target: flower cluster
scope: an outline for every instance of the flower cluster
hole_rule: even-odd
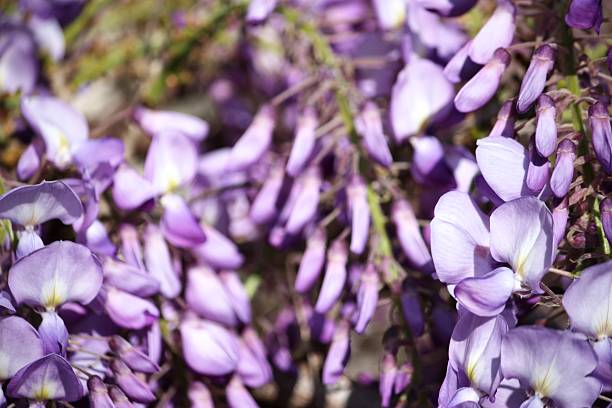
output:
[[[612,392],[612,196],[612,130],[610,118],[612,55],[608,10],[601,0],[324,0],[315,2],[274,0],[226,1],[179,2],[150,10],[121,1],[119,14],[135,12],[137,34],[155,13],[170,13],[166,27],[113,55],[127,64],[104,64],[106,77],[70,90],[64,86],[85,56],[124,40],[99,34],[96,20],[114,15],[103,0],[21,0],[0,16],[0,90],[8,112],[0,114],[0,142],[8,148],[0,157],[3,192],[0,205],[0,406],[90,406],[96,408],[143,406],[244,407],[271,406],[353,406],[469,408],[582,408],[612,402],[606,393]],[[142,75],[159,78],[148,94],[144,84],[123,110],[97,114],[83,104],[111,104],[113,98],[91,90],[113,77]],[[189,94],[191,84],[208,107],[200,113],[161,105],[151,94],[180,99]],[[217,55],[220,60],[197,66],[201,55]],[[156,62],[147,70],[143,55]]]

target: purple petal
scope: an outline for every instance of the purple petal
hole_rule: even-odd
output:
[[[612,260],[604,263],[588,267],[580,274],[580,278],[573,281],[566,291],[562,299],[563,305],[569,316],[572,328],[592,338],[612,337]]]
[[[179,133],[172,133],[168,132],[153,139],[148,151],[145,163],[144,174],[145,176],[159,192],[171,192],[178,188],[190,182],[196,174],[197,168],[197,152],[195,147],[189,138]]]
[[[453,85],[447,80],[441,67],[426,59],[414,56],[399,74],[393,88],[390,109],[390,118],[396,141],[401,142],[410,136],[421,132],[429,120],[446,108],[451,102],[454,95]],[[428,78],[427,82],[421,81],[424,77]],[[418,100],[418,104],[413,103]]]
[[[491,234],[491,254],[498,261],[510,264],[518,279],[530,286],[532,290],[539,290],[539,282],[552,263],[553,252],[553,234],[552,215],[543,202],[533,197],[524,197],[504,204],[493,211],[490,218]]]
[[[192,407],[195,408],[214,408],[213,398],[209,389],[202,382],[196,381],[191,381],[189,384],[188,396]]]
[[[258,408],[259,406],[237,376],[234,376],[228,385],[226,390],[227,394],[227,398],[228,404],[230,408]]]
[[[522,387],[531,389],[543,397],[550,398],[556,404],[562,407],[590,407],[599,394],[601,387],[598,381],[586,376],[597,367],[597,359],[592,349],[586,340],[570,332],[563,332],[541,327],[531,326],[517,328],[510,331],[502,343],[501,368],[505,378],[514,378],[518,379]],[[571,366],[571,370],[566,369]]]
[[[546,157],[541,156],[536,149],[535,139],[533,136],[530,140],[528,153],[529,161],[525,183],[530,192],[537,193],[541,192],[546,186],[550,178],[550,164]]]
[[[119,208],[126,210],[132,210],[141,206],[158,195],[158,191],[155,186],[133,169],[127,166],[122,166],[116,172],[114,178],[114,183],[112,192],[113,200]]]
[[[46,18],[44,19],[34,15],[27,24],[34,36],[39,47],[46,51],[54,62],[58,62],[64,55],[65,47],[63,32],[59,22],[53,18]]]
[[[37,331],[23,318],[16,316],[8,316],[0,319],[0,381],[8,380],[16,374],[21,368],[43,356],[43,345]]]
[[[252,204],[250,209],[249,216],[252,221],[258,224],[266,224],[274,219],[278,212],[277,204],[284,180],[284,172],[282,168],[278,166],[274,166],[270,171],[262,187],[259,191]]]
[[[75,401],[80,399],[83,394],[83,389],[78,379],[69,363],[63,358],[56,354],[50,354],[33,362],[19,370],[11,380],[7,387],[7,395],[17,398],[27,398],[40,401],[49,400],[56,400]]]
[[[79,233],[77,237],[78,242],[86,246],[95,253],[103,255],[112,256],[116,253],[116,247],[112,242],[109,237],[105,227],[99,220],[94,220],[87,228],[84,233]]]
[[[177,297],[181,290],[181,282],[175,265],[173,261],[168,247],[159,229],[150,224],[145,231],[145,238],[144,255],[146,268],[149,272],[160,284],[160,292],[167,298],[171,299]]]
[[[553,225],[554,248],[558,248],[559,245],[565,236],[565,233],[567,225],[569,212],[568,205],[568,200],[566,196],[564,199],[560,200],[558,204],[552,209]]]
[[[22,99],[21,105],[22,113],[32,128],[44,139],[46,147],[46,154],[50,161],[60,168],[66,168],[70,163],[74,152],[88,137],[89,129],[85,117],[71,106],[57,98],[49,96],[30,96]]]
[[[592,136],[592,141],[595,154],[598,160],[608,174],[612,174],[612,127],[610,123],[610,117],[608,112],[608,108],[603,102],[598,102],[589,107],[589,123]]]
[[[351,228],[351,232],[350,249],[352,253],[360,255],[364,251],[368,241],[370,222],[370,214],[367,196],[367,188],[363,179],[358,176],[354,176],[347,188],[348,205],[350,210]]]
[[[383,30],[392,30],[400,27],[403,23],[406,16],[406,2],[399,0],[374,0],[373,3],[374,10],[377,18],[379,27]]]
[[[364,146],[369,155],[377,162],[384,167],[389,167],[393,160],[383,130],[382,118],[379,110],[374,102],[367,102],[360,114],[355,121],[356,130],[363,139]]]
[[[323,384],[328,385],[336,383],[343,373],[350,355],[350,342],[349,327],[347,322],[341,321],[335,331],[333,339],[325,359],[323,367]]]
[[[105,309],[112,321],[121,327],[132,329],[141,329],[149,326],[156,321],[159,315],[159,311],[155,305],[149,301],[115,288],[109,288],[106,295]]]
[[[435,216],[431,223],[431,241],[432,257],[438,277],[442,282],[453,284],[457,283],[466,278],[479,275],[489,271],[492,263],[489,253],[489,221],[467,194],[453,191],[441,197],[435,208]]]
[[[207,137],[209,131],[209,127],[208,123],[198,117],[181,112],[170,111],[152,110],[142,107],[137,107],[134,112],[134,118],[138,123],[149,135],[154,136],[170,133],[180,133],[186,136],[194,142],[199,142],[203,140]]]
[[[39,63],[37,59],[37,51],[35,41],[29,30],[19,26],[12,26],[6,35],[8,37],[6,45],[3,44],[3,51],[0,57],[0,85],[0,89],[9,93],[15,93],[20,91],[27,95],[34,90],[38,78],[39,68]]]
[[[90,406],[93,408],[114,408],[115,406],[109,395],[108,391],[106,386],[100,377],[96,375],[89,376],[87,383],[88,395]]]
[[[310,290],[319,277],[324,263],[325,263],[326,239],[325,230],[321,228],[316,228],[308,238],[306,248],[302,257],[295,281],[295,288],[300,294]]]
[[[230,326],[235,326],[237,323],[237,317],[232,306],[232,301],[225,289],[222,282],[214,271],[207,267],[203,266],[189,268],[188,275],[185,299],[189,308],[205,319],[212,320]]]
[[[132,401],[142,403],[149,403],[155,401],[156,397],[149,387],[142,379],[135,375],[125,363],[120,360],[113,360],[110,365],[116,382],[117,384]]]
[[[554,153],[557,141],[556,110],[553,99],[544,93],[538,99],[536,112],[537,122],[535,137],[536,146],[539,153],[543,156],[547,157]]]
[[[472,112],[477,110],[486,104],[495,94],[498,88],[503,74],[510,63],[511,57],[509,53],[502,48],[498,48],[492,58],[484,67],[479,70],[477,74],[460,89],[454,99],[454,103],[457,110],[464,113]]]
[[[17,166],[17,175],[19,180],[26,180],[32,177],[40,167],[43,150],[35,140],[26,148],[20,157]]]
[[[251,124],[245,132],[232,148],[231,153],[226,165],[226,171],[240,171],[245,170],[260,160],[268,149],[272,141],[273,132],[275,123],[275,114],[272,107],[268,106],[263,106],[255,116]]]
[[[529,161],[526,149],[518,141],[505,137],[488,137],[477,141],[476,159],[482,174],[487,183],[498,196],[505,201],[509,201],[530,193],[525,183]]]
[[[211,226],[206,225],[202,225],[207,240],[201,245],[194,249],[195,255],[204,263],[219,269],[237,269],[242,265],[244,258],[241,254],[236,246],[233,242]]]
[[[513,99],[508,101],[504,102],[497,115],[496,121],[491,131],[488,136],[490,137],[499,136],[513,138],[514,136],[514,126],[516,118],[516,113]]]
[[[444,69],[444,74],[449,81],[455,84],[460,82],[463,80],[467,80],[473,76],[481,66],[469,59],[469,51],[473,42],[469,41],[464,44],[462,48],[449,60]]]
[[[402,199],[394,202],[391,216],[396,228],[398,238],[402,249],[405,255],[416,268],[423,271],[430,271],[432,268],[432,259],[428,248],[423,239],[418,223],[411,206],[408,201]]]
[[[493,14],[473,39],[469,52],[470,59],[479,64],[486,64],[493,58],[497,49],[508,47],[512,42],[515,30],[515,19],[516,9],[512,2],[507,0],[502,0],[497,2],[497,6]]]
[[[36,185],[24,185],[11,190],[0,197],[0,218],[5,218],[23,226],[35,226],[53,219],[59,219],[65,224],[72,224],[83,214],[83,207],[81,202],[74,192],[67,185],[60,181],[45,181]]]
[[[54,308],[66,302],[77,302],[83,304],[87,304],[93,300],[101,288],[103,275],[100,264],[90,251],[84,246],[67,241],[57,241],[19,260],[10,269],[8,282],[12,293],[17,303],[25,303],[32,306],[43,306],[47,308]]]
[[[508,300],[511,296],[515,285],[514,275],[511,269],[504,267],[499,267],[481,276],[467,278],[458,283],[454,291],[454,295],[459,303],[471,312],[479,316],[495,316],[503,311]]]
[[[588,30],[594,27],[598,33],[603,19],[602,0],[571,0],[567,14],[565,17],[565,21],[570,27]]]
[[[192,248],[205,242],[206,238],[203,231],[198,222],[185,201],[179,196],[175,194],[167,194],[162,197],[161,203],[164,209],[161,222],[162,231],[166,239],[175,246],[181,248]]]
[[[109,341],[110,348],[113,350],[130,369],[140,372],[147,373],[154,373],[159,371],[159,366],[152,361],[149,357],[129,342],[116,334]]]
[[[419,4],[428,9],[433,10],[442,15],[448,17],[455,17],[464,14],[474,7],[478,0],[418,0]]]
[[[110,285],[122,290],[141,297],[151,296],[158,293],[160,285],[159,281],[145,271],[129,264],[108,258],[104,262],[103,266],[105,282]]]
[[[381,406],[385,408],[389,406],[393,392],[394,385],[397,374],[397,362],[394,354],[385,352],[382,359],[380,366],[379,391],[381,398]]]
[[[522,81],[517,102],[517,110],[521,113],[525,113],[541,94],[545,86],[547,76],[552,70],[554,66],[555,55],[555,51],[549,44],[544,44],[535,50],[529,66]]]
[[[286,166],[286,170],[289,175],[296,178],[302,171],[311,157],[315,146],[315,131],[318,123],[315,110],[311,108],[307,108],[298,120],[296,130],[295,137],[289,157]]]
[[[19,240],[18,245],[16,249],[16,258],[19,259],[45,246],[40,236],[32,229],[27,229],[19,234]]]
[[[332,243],[327,256],[327,264],[323,281],[315,307],[315,310],[319,313],[326,313],[336,304],[341,294],[345,284],[347,276],[347,271],[346,267],[348,255],[345,242],[341,240],[337,240]]]
[[[402,312],[404,318],[413,336],[419,337],[423,335],[425,322],[423,311],[418,293],[409,280],[405,280],[402,285],[402,291],[400,297]]]
[[[260,387],[270,382],[272,378],[272,370],[267,360],[266,351],[258,336],[252,328],[247,328],[243,333],[240,342],[240,360],[237,367],[237,371],[243,383],[250,387]]]
[[[574,162],[576,159],[576,145],[569,139],[563,139],[560,143],[557,152],[557,158],[553,172],[550,181],[550,185],[551,189],[555,195],[560,198],[565,197],[567,194],[574,175]]]
[[[612,338],[606,338],[593,342],[593,348],[597,356],[598,362],[598,368],[591,374],[602,383],[603,387],[602,391],[609,392],[612,388]]]
[[[355,325],[355,331],[360,334],[364,332],[376,309],[378,300],[379,280],[378,274],[373,265],[369,264],[363,272],[361,276],[360,284],[357,295],[357,305],[358,309],[357,318]]]
[[[607,239],[609,243],[612,243],[612,197],[605,197],[600,203],[600,208],[601,220],[604,232]]]
[[[314,218],[319,203],[320,191],[322,182],[319,167],[310,167],[299,179],[293,188],[297,191],[295,199],[285,227],[286,231],[291,234],[297,234]]]
[[[48,354],[52,353],[61,355],[65,357],[66,355],[66,350],[68,346],[68,332],[64,322],[60,316],[55,312],[45,312],[41,314],[42,318],[42,321],[38,329],[43,345],[44,354]]]
[[[246,21],[250,23],[258,23],[264,21],[272,12],[276,6],[278,0],[250,0],[249,5],[247,10]]]
[[[187,363],[192,369],[201,374],[217,376],[229,374],[236,369],[239,359],[239,345],[235,335],[221,326],[215,323],[191,317],[182,322],[180,326],[180,330],[182,341],[182,346],[184,357]]]
[[[241,322],[247,324],[251,322],[251,309],[249,296],[237,273],[233,271],[220,271],[219,276],[224,286],[225,291],[230,299],[231,305]]]
[[[476,316],[466,312],[462,314],[453,332],[449,348],[449,359],[453,369],[465,375],[472,386],[493,397],[496,390],[502,379],[500,368],[500,358],[503,338],[509,330],[509,324],[503,316],[499,315],[487,318]]]
[[[452,179],[451,170],[445,162],[445,154],[443,145],[437,137],[431,136],[421,136],[411,138],[410,142],[413,148],[413,158],[411,168],[411,172],[416,181],[422,184],[432,183],[444,185],[450,183]]]

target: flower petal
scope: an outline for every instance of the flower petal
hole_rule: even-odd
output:
[[[0,381],[8,380],[16,374],[21,368],[43,356],[43,346],[38,332],[23,318],[16,316],[10,316],[0,319]]]
[[[504,267],[499,267],[484,275],[475,277],[467,278],[458,283],[454,291],[454,295],[459,303],[471,312],[479,316],[494,316],[502,312],[508,300],[511,296],[515,285],[514,275],[511,269]]]

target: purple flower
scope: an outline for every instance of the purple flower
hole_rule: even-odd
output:
[[[159,316],[159,311],[155,305],[148,300],[113,287],[109,287],[106,292],[104,305],[106,312],[112,321],[119,326],[130,329],[142,329],[150,326],[156,321]]]
[[[367,102],[360,114],[355,121],[356,130],[363,139],[364,146],[369,155],[377,162],[384,167],[389,167],[393,161],[383,130],[382,120],[379,109],[374,102]]]
[[[6,92],[13,93],[20,91],[26,94],[31,93],[35,87],[39,71],[39,65],[37,59],[37,48],[31,32],[24,27],[16,24],[3,21],[0,27],[0,89]]]
[[[552,210],[553,224],[554,247],[557,248],[565,236],[565,232],[567,224],[569,212],[568,205],[568,198],[564,197],[563,199],[559,200]]]
[[[394,202],[392,209],[392,213],[391,217],[396,228],[398,238],[403,252],[413,265],[419,270],[428,271],[432,270],[432,259],[428,248],[423,239],[418,223],[411,206],[408,201],[401,199]]]
[[[272,370],[266,356],[266,349],[255,331],[248,326],[243,332],[240,341],[240,359],[237,368],[237,372],[244,384],[251,387],[260,387],[270,382],[272,378]]]
[[[481,65],[473,62],[468,56],[472,41],[467,41],[459,51],[455,53],[453,57],[449,60],[444,68],[444,74],[449,81],[455,84],[472,77],[477,72]]]
[[[327,256],[327,264],[323,281],[315,307],[315,310],[319,313],[326,313],[334,306],[340,297],[347,278],[347,267],[348,253],[346,243],[342,240],[337,240],[332,243]]]
[[[318,278],[325,262],[326,240],[325,230],[322,228],[315,228],[310,235],[307,241],[306,248],[302,257],[295,281],[295,287],[296,291],[303,293],[311,289]]]
[[[93,375],[88,378],[87,385],[89,402],[92,408],[112,408],[115,406],[109,395],[108,390],[106,386],[100,377],[96,375]]]
[[[443,282],[453,285],[455,296],[461,304],[473,313],[482,316],[491,316],[499,313],[503,310],[508,299],[514,291],[529,289],[539,293],[539,282],[552,263],[553,249],[553,229],[551,213],[541,201],[532,197],[521,198],[506,203],[495,209],[488,220],[467,194],[456,192],[449,192],[442,197],[435,208],[435,216],[431,224],[432,232],[432,256],[438,277]],[[510,268],[503,266],[495,268],[495,261],[507,264]]]
[[[593,146],[597,159],[607,173],[612,175],[612,128],[610,122],[610,118],[607,106],[602,102],[597,102],[589,108],[589,124],[592,135],[592,140]]]
[[[318,123],[315,109],[307,108],[298,119],[296,128],[295,137],[289,157],[286,166],[286,170],[289,175],[296,178],[303,170],[306,166],[312,155],[315,145],[315,131]]]
[[[550,181],[550,187],[555,196],[561,198],[567,195],[571,183],[573,179],[574,171],[574,162],[576,159],[576,145],[569,139],[563,139],[559,144],[557,151],[557,157],[555,166]]]
[[[0,381],[4,381],[9,379],[15,375],[20,369],[43,356],[43,344],[37,331],[23,318],[16,316],[10,316],[0,319],[0,362]]]
[[[390,118],[396,141],[400,143],[410,136],[420,133],[425,127],[436,115],[441,114],[450,104],[454,95],[453,86],[446,78],[441,67],[430,61],[414,55],[399,74],[392,90],[390,112]],[[425,77],[429,78],[427,82],[421,80]],[[420,101],[416,105],[414,101]]]
[[[261,159],[271,144],[275,122],[275,114],[273,108],[269,106],[263,106],[255,116],[251,124],[245,132],[232,148],[230,156],[226,166],[226,171],[240,171],[245,170]]]
[[[39,47],[46,51],[53,61],[57,62],[63,58],[65,50],[64,36],[63,35],[62,28],[59,23],[55,18],[42,18],[39,16],[33,15],[28,22],[28,26],[32,33]]]
[[[264,21],[272,12],[276,6],[278,0],[251,0],[249,4],[246,17],[246,21],[250,23],[258,23]]]
[[[18,371],[11,380],[7,387],[7,395],[18,398],[28,398],[37,401],[56,400],[75,401],[80,399],[83,394],[83,389],[78,379],[69,363],[63,358],[56,354],[49,354],[29,364]]]
[[[364,332],[376,309],[378,300],[379,283],[380,285],[378,274],[375,268],[372,264],[369,264],[361,274],[359,288],[357,294],[357,315],[355,325],[355,331],[360,334]]]
[[[343,373],[350,356],[350,332],[348,322],[341,320],[338,324],[334,333],[333,339],[327,353],[323,367],[323,384],[328,385],[336,383]]]
[[[114,335],[108,342],[111,350],[132,370],[144,373],[154,373],[159,371],[159,366],[154,362],[142,351],[120,336]]]
[[[557,141],[556,110],[554,102],[552,98],[545,94],[538,97],[536,113],[537,121],[535,136],[535,141],[537,150],[542,156],[547,157],[554,153]]]
[[[453,17],[458,16],[464,14],[470,10],[477,2],[477,0],[418,0],[418,3],[422,6],[428,9],[435,11],[440,14],[447,17]]]
[[[495,94],[499,86],[503,74],[510,63],[511,57],[509,53],[503,48],[498,48],[484,67],[479,70],[477,74],[464,85],[457,94],[454,99],[454,104],[458,111],[466,113],[476,111],[487,103]]]
[[[230,408],[257,408],[259,407],[256,402],[245,387],[238,377],[234,376],[230,381],[226,389],[227,400]]]
[[[469,56],[471,60],[479,64],[487,64],[490,60],[494,58],[497,49],[508,47],[511,43],[513,39],[515,30],[515,19],[516,9],[510,0],[501,0],[497,2],[497,6],[493,14],[472,40],[469,52]]]
[[[146,227],[144,238],[144,259],[147,271],[159,284],[159,289],[162,295],[169,299],[177,297],[181,290],[182,286],[175,262],[172,258],[168,247],[159,228],[151,224]]]
[[[517,102],[517,108],[518,112],[523,113],[527,111],[540,95],[544,89],[546,81],[547,75],[551,72],[554,67],[555,55],[555,50],[549,44],[544,44],[535,50],[529,66],[522,81]]]
[[[209,126],[207,122],[195,116],[180,112],[168,111],[158,111],[152,110],[142,107],[137,107],[133,114],[134,118],[143,129],[150,135],[154,137],[168,133],[180,133],[187,137],[196,143],[202,141],[207,137],[209,130]]]
[[[74,153],[88,140],[89,129],[85,117],[71,106],[57,98],[49,96],[30,96],[22,99],[21,106],[22,113],[30,125],[42,138],[45,142],[47,158],[61,169],[67,168],[72,161]]]
[[[514,126],[516,118],[516,113],[513,99],[508,101],[504,102],[497,115],[496,121],[491,131],[488,136],[491,137],[499,136],[513,138],[514,136]]]
[[[585,30],[594,28],[598,33],[603,20],[602,0],[571,0],[568,11],[565,17],[565,22],[571,27]]]
[[[116,383],[131,400],[140,403],[149,403],[156,400],[156,396],[151,390],[147,383],[133,373],[132,371],[123,361],[115,359],[111,362],[110,367],[114,376]]]
[[[600,203],[600,211],[603,228],[605,235],[608,240],[608,242],[612,243],[612,198],[606,196]]]
[[[215,272],[209,268],[204,266],[189,268],[185,299],[189,308],[205,319],[212,320],[229,326],[233,326],[237,324],[237,317],[232,306],[232,302],[225,290],[221,281]]]
[[[541,327],[532,326],[515,328],[508,333],[502,342],[501,361],[501,370],[506,379],[518,379],[522,388],[534,394],[521,406],[528,407],[544,407],[543,399],[548,398],[557,406],[565,408],[590,408],[601,390],[601,384],[594,378],[589,376],[597,366],[597,359],[586,339],[570,332],[563,332]]]
[[[406,2],[402,0],[373,0],[373,4],[380,28],[383,30],[391,30],[399,28],[403,24],[406,17]]]
[[[297,181],[294,185],[295,192],[291,191],[295,196],[295,201],[292,206],[290,213],[285,226],[286,231],[290,234],[297,234],[315,217],[319,202],[320,192],[322,182],[319,167],[310,167]]]
[[[347,188],[347,193],[348,205],[350,213],[351,227],[351,232],[350,249],[352,253],[360,255],[364,251],[368,241],[370,221],[370,212],[367,197],[367,188],[363,179],[359,176],[353,176]]]
[[[224,269],[237,269],[242,265],[244,258],[234,243],[228,238],[211,226],[206,225],[202,225],[206,238],[204,243],[193,249],[195,256],[203,263],[215,268]]]
[[[188,395],[192,407],[197,408],[214,408],[213,399],[209,389],[202,382],[196,381],[191,381],[189,385]]]
[[[217,376],[229,374],[236,369],[239,359],[239,344],[234,334],[229,331],[222,326],[212,322],[199,319],[194,316],[187,316],[180,325],[180,330],[182,341],[182,346],[184,357],[187,363],[192,369],[201,374]]]
[[[550,164],[546,157],[541,156],[536,147],[535,137],[532,137],[529,142],[529,149],[528,151],[529,163],[527,168],[527,172],[525,180],[525,184],[531,193],[538,193],[542,191],[550,179]]]
[[[249,216],[252,221],[258,224],[266,224],[274,219],[278,212],[277,204],[285,179],[283,168],[279,164],[275,164],[270,170],[269,174],[254,200],[250,209]],[[294,143],[294,147],[297,142],[297,135]]]
[[[612,370],[610,369],[611,355],[610,349],[612,340],[612,295],[610,289],[612,285],[612,260],[604,263],[595,265],[587,268],[581,273],[579,279],[574,280],[565,293],[562,300],[564,308],[569,316],[572,329],[585,335],[594,342],[593,345],[599,360],[598,368],[593,375],[600,380],[606,390],[612,389]]]

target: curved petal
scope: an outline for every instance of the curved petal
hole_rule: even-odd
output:
[[[454,291],[454,295],[458,302],[468,310],[473,313],[479,316],[494,316],[502,312],[514,289],[515,283],[514,275],[511,269],[504,267],[499,267],[482,276],[467,278],[458,283]]]
[[[198,222],[185,201],[179,196],[175,194],[167,194],[162,197],[161,202],[164,209],[161,222],[162,230],[167,240],[172,244],[180,248],[192,248],[205,242],[206,238],[203,231]]]
[[[27,185],[14,188],[0,197],[0,218],[6,218],[17,224],[24,226],[36,226],[52,219],[59,219],[65,224],[72,224],[83,214],[83,207],[80,200],[71,188],[61,181],[45,181],[36,185]]]
[[[201,245],[193,249],[194,253],[202,262],[215,268],[224,269],[236,269],[240,267],[244,261],[244,257],[239,251],[234,242],[212,227],[207,225],[202,225],[206,236],[206,241]]]
[[[90,250],[83,246],[69,241],[56,241],[19,260],[10,269],[8,282],[12,293],[17,303],[25,303],[32,306],[42,306],[52,309],[66,302],[77,302],[85,305],[93,300],[101,288],[103,275],[101,266]]]
[[[183,354],[187,363],[192,369],[201,374],[217,376],[226,375],[232,372],[236,369],[239,359],[239,344],[234,334],[227,330],[222,326],[212,322],[198,319],[193,317],[190,317],[181,323],[180,330],[182,341]]]
[[[612,260],[604,263],[588,267],[580,274],[580,278],[573,281],[564,294],[562,301],[565,309],[569,316],[572,328],[592,338],[612,337]]]
[[[530,326],[517,328],[510,331],[503,341],[502,350],[501,367],[505,378],[517,378],[523,388],[532,389],[541,396],[550,398],[561,407],[566,408],[590,407],[599,394],[601,387],[598,381],[588,376],[597,367],[597,359],[591,347],[586,340],[570,332],[563,332],[542,327]],[[566,369],[571,366],[571,370]]]
[[[181,281],[175,264],[173,260],[169,249],[160,230],[155,225],[149,224],[145,232],[144,258],[147,271],[159,282],[160,291],[167,299],[172,299],[179,295],[181,288]]]
[[[215,272],[209,268],[204,266],[199,266],[190,268],[187,275],[187,283],[185,299],[189,308],[195,312],[203,318],[221,323],[229,326],[233,326],[237,324],[237,317],[232,306],[231,300],[224,288],[223,284]]]
[[[197,172],[197,151],[193,143],[185,136],[179,133],[168,132],[154,138],[149,148],[145,162],[144,173],[145,177],[149,180],[158,191],[164,193],[171,192],[178,188],[190,182]]]
[[[553,242],[553,226],[552,215],[544,203],[533,197],[524,197],[506,203],[494,210],[490,217],[491,233],[491,254],[498,261],[510,264],[518,279],[530,285],[532,289],[538,290],[541,278],[546,273],[552,262],[554,253]]]
[[[131,210],[139,207],[157,196],[159,192],[152,183],[139,174],[133,169],[127,166],[121,166],[114,175],[114,183],[112,191],[113,200],[119,208],[126,210]]]
[[[188,137],[194,142],[199,142],[203,140],[207,137],[209,130],[209,126],[207,122],[195,116],[181,112],[171,111],[153,110],[142,107],[137,107],[134,112],[134,118],[138,123],[149,135],[154,136],[166,133],[180,133]]]
[[[489,253],[489,221],[476,205],[468,194],[455,191],[451,191],[440,198],[435,208],[435,216],[431,223],[431,241],[432,257],[438,277],[442,282],[455,284],[468,277],[480,275],[491,270],[491,261]]]
[[[523,196],[531,194],[526,185],[527,170],[529,163],[527,151],[520,143],[513,139],[502,137],[488,137],[477,141],[476,156],[477,163],[486,182],[497,195],[506,202]]]
[[[492,58],[495,51],[499,48],[504,48],[509,46],[513,40],[515,29],[515,19],[516,9],[510,0],[500,0],[493,14],[473,39],[469,52],[469,57],[475,62],[479,64],[485,64]]]
[[[43,356],[43,346],[38,332],[23,318],[16,316],[9,316],[4,318],[0,319],[0,381],[6,380],[14,376],[21,368]]]
[[[151,325],[158,319],[159,312],[156,306],[151,302],[147,300],[115,288],[110,287],[106,294],[105,309],[112,321],[121,327],[129,329],[142,329]]]
[[[56,354],[50,354],[31,363],[17,372],[7,386],[7,395],[17,398],[27,398],[40,401],[49,400],[56,400],[75,401],[80,399],[84,393],[81,384],[69,363],[63,358]]]

